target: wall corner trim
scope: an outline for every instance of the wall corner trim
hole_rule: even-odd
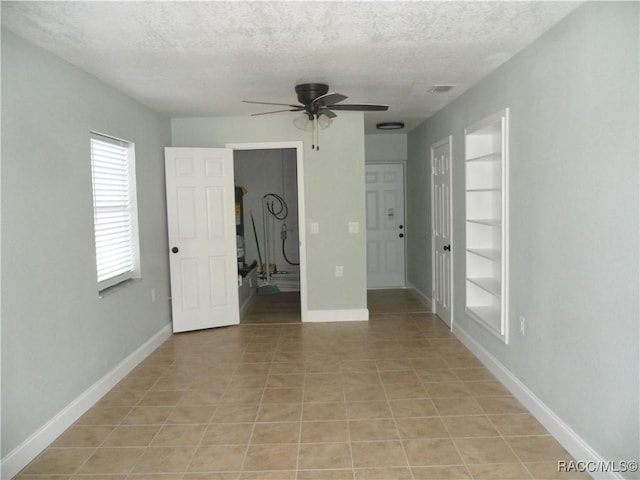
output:
[[[303,322],[338,322],[361,321],[369,321],[369,312],[366,308],[364,309],[329,310],[308,310],[303,318]]]
[[[462,342],[497,378],[554,437],[573,457],[580,461],[603,464],[607,461],[601,456],[580,436],[556,414],[508,369],[470,335],[456,324],[453,325],[453,332]],[[593,472],[595,480],[625,480],[618,472]]]
[[[23,442],[1,459],[1,478],[12,478],[16,475],[80,417],[94,405],[121,380],[159,346],[171,336],[171,324],[167,324],[142,345],[123,360],[104,376],[72,401],[45,424],[32,434]]]

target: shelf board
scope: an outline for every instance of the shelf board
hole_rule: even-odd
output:
[[[466,159],[466,162],[500,162],[502,158],[502,156],[501,152],[495,152],[487,154],[473,157],[471,157]]]
[[[501,251],[497,249],[467,249],[467,252],[471,253],[490,260],[497,262],[501,262],[502,258]]]
[[[492,187],[490,188],[468,188],[467,187],[466,192],[500,192],[502,188],[498,188]]]
[[[500,309],[492,307],[482,306],[467,306],[467,311],[489,326],[496,331],[501,333],[501,314]]]
[[[467,281],[475,285],[485,291],[499,298],[501,295],[501,283],[499,279],[488,277],[467,277]]]
[[[484,225],[495,227],[501,227],[502,223],[501,219],[467,219],[466,221],[470,223],[474,223]]]

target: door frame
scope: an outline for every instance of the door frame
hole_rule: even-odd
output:
[[[430,178],[431,200],[431,259],[432,281],[432,313],[436,314],[436,308],[435,287],[437,278],[437,274],[435,266],[435,260],[436,252],[433,222],[435,215],[434,188],[434,151],[438,148],[444,145],[448,145],[449,155],[449,194],[450,210],[449,214],[450,236],[450,244],[453,244],[453,174],[452,170],[453,162],[453,136],[450,135],[430,145],[430,169],[431,173]],[[450,282],[449,289],[451,293],[450,306],[451,304],[450,317],[450,330],[453,331],[454,321],[454,311],[453,306],[455,297],[453,276],[454,268],[454,253],[458,251],[452,249],[450,252],[451,263],[450,261]]]
[[[375,161],[365,162],[365,170],[367,165],[398,165],[402,166],[403,196],[402,194],[403,210],[403,215],[402,222],[405,239],[404,256],[403,260],[404,264],[404,271],[403,286],[398,288],[408,288],[407,271],[407,250],[408,250],[406,241],[407,237],[407,222],[406,224],[407,216],[407,184],[406,171],[407,173],[406,161],[385,161],[379,160]],[[384,289],[384,287],[381,288],[375,287],[371,290]],[[365,227],[365,233],[366,231],[366,225]],[[365,245],[366,243],[366,237],[365,239]],[[366,191],[366,184],[365,189]]]
[[[304,160],[303,156],[304,144],[300,141],[290,141],[286,142],[269,142],[247,143],[228,143],[224,147],[234,150],[256,150],[279,149],[296,149],[298,208],[298,219],[300,280],[301,322],[308,322],[307,289],[306,242],[306,227],[304,177]]]

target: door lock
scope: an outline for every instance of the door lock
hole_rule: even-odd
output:
[[[172,246],[171,252],[175,254],[179,252],[179,251],[178,247],[174,246],[173,248]]]

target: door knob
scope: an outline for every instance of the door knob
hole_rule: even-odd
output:
[[[399,238],[403,238],[404,236],[403,232],[402,234],[401,232],[399,235]]]
[[[451,246],[449,245],[445,245],[443,248],[444,251],[451,251]]]
[[[179,252],[179,251],[178,247],[176,247],[174,246],[171,250],[174,254]]]
[[[399,225],[399,229],[403,229],[403,225]]]

